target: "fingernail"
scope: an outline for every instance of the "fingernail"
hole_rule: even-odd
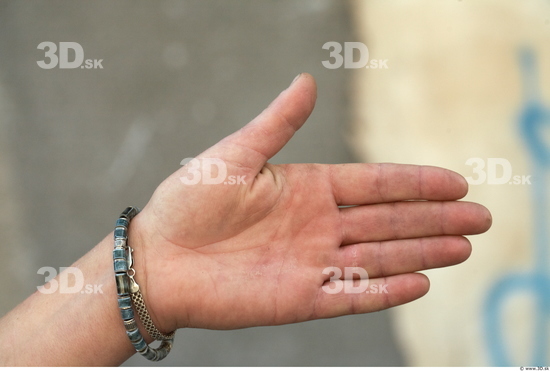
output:
[[[302,73],[301,73],[297,75],[293,80],[290,85],[291,86],[304,74]]]

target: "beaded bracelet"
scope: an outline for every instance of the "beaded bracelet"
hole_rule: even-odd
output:
[[[128,229],[131,219],[137,215],[140,211],[138,207],[128,207],[121,213],[119,218],[116,222],[114,233],[114,245],[113,256],[116,286],[117,288],[118,304],[127,334],[132,344],[138,352],[146,358],[152,361],[159,361],[165,358],[171,350],[174,338],[175,331],[165,335],[156,329],[148,313],[137,283],[134,278],[135,272],[133,267],[132,249],[128,244]],[[132,303],[136,308],[143,324],[148,332],[154,339],[162,341],[160,346],[156,350],[147,345],[140,332],[134,317],[134,311],[132,307]]]

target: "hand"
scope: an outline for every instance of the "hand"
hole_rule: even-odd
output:
[[[467,259],[471,250],[470,242],[461,235],[482,233],[491,226],[491,215],[482,205],[455,201],[467,194],[467,184],[463,177],[451,171],[435,167],[391,164],[355,164],[333,165],[307,164],[274,165],[267,163],[290,139],[310,115],[316,101],[316,84],[310,75],[302,74],[259,116],[240,130],[224,139],[196,158],[220,158],[227,165],[227,175],[244,177],[246,184],[184,184],[180,178],[189,178],[189,166],[182,167],[160,185],[145,208],[132,222],[130,229],[130,243],[135,250],[137,278],[154,321],[161,331],[168,332],[180,327],[227,329],[264,325],[275,325],[380,310],[412,301],[427,293],[429,286],[428,278],[415,271],[457,264]],[[328,294],[322,288],[330,278],[322,270],[331,267],[361,267],[368,272],[371,285],[387,285],[381,294],[347,293]]]

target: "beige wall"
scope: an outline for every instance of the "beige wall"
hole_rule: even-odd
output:
[[[522,77],[519,62],[519,49],[526,45],[535,51],[539,72],[538,84],[546,104],[550,109],[550,1],[538,0],[435,1],[420,0],[416,1],[351,1],[358,39],[368,46],[371,59],[388,59],[388,69],[361,69],[355,71],[353,91],[354,120],[351,143],[363,161],[417,163],[448,167],[466,176],[473,176],[472,166],[464,165],[469,158],[505,158],[511,163],[514,175],[533,174],[529,153],[519,133],[518,115],[523,107]],[[533,185],[471,185],[467,200],[481,202],[493,212],[494,224],[486,235],[471,238],[474,250],[470,259],[460,266],[428,272],[432,284],[430,292],[425,298],[394,310],[395,330],[410,365],[442,365],[449,366],[492,365],[501,358],[492,358],[489,350],[483,310],[490,290],[503,275],[516,271],[525,272],[533,270]],[[532,364],[528,355],[533,346],[532,315],[535,306],[527,292],[518,291],[503,306],[506,337],[514,365]]]

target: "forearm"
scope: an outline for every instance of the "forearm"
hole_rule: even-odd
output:
[[[88,366],[119,365],[131,356],[135,351],[126,334],[117,304],[117,298],[112,261],[112,235],[109,235],[93,249],[72,265],[82,272],[85,284],[96,285],[101,288],[101,292],[93,293],[62,293],[58,290],[50,294],[36,292],[0,320],[0,365],[35,365],[39,366],[84,365]],[[148,342],[150,338],[142,331]]]

